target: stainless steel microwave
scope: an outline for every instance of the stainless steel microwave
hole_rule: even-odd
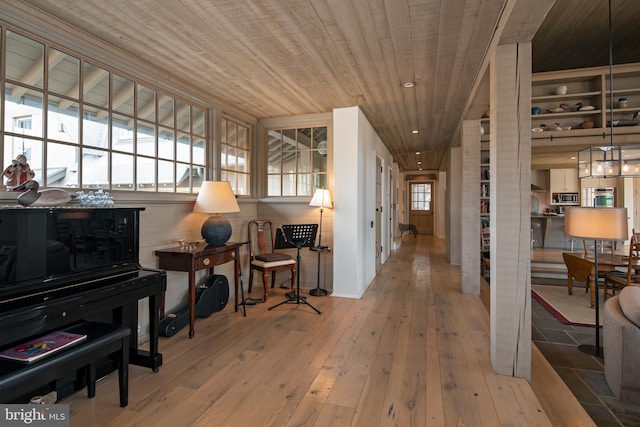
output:
[[[579,202],[579,193],[552,193],[552,204],[571,205],[577,205]]]

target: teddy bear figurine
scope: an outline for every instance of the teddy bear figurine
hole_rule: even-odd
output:
[[[15,188],[34,178],[35,174],[30,167],[25,156],[21,154],[16,157],[8,167],[4,170],[3,174],[7,179],[6,185],[8,191],[12,191]]]

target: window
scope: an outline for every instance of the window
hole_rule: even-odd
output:
[[[110,70],[94,64],[89,60],[57,49],[13,31],[0,28],[6,43],[5,52],[0,52],[5,72],[0,78],[4,84],[1,107],[4,115],[4,128],[0,130],[5,163],[24,153],[40,185],[72,188],[97,188],[152,192],[173,192],[196,193],[205,177],[207,128],[207,111]]]
[[[236,195],[242,195],[246,196],[250,195],[250,161],[251,155],[250,133],[249,128],[226,118],[222,118],[221,121],[221,180],[230,182],[233,190]]]
[[[267,152],[268,196],[311,196],[316,188],[327,188],[327,126],[289,129],[268,129],[267,134]]]
[[[431,209],[431,191],[432,185],[429,183],[422,184],[412,183],[411,186],[411,210],[415,210],[428,211]]]

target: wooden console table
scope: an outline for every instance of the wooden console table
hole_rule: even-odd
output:
[[[159,259],[159,268],[167,270],[188,272],[189,276],[189,336],[191,339],[194,335],[196,280],[195,276],[197,271],[205,268],[209,270],[209,275],[213,274],[214,267],[232,261],[234,262],[235,311],[238,312],[239,258],[239,248],[244,243],[232,242],[228,242],[223,246],[213,246],[202,243],[198,244],[196,248],[192,250],[186,250],[180,247],[154,251]],[[164,317],[164,297],[162,303],[161,313]]]

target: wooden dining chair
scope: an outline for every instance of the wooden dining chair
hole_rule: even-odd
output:
[[[637,263],[640,262],[640,242],[637,238],[635,232],[631,236],[629,244],[628,263],[626,271],[621,273],[620,271],[607,272],[604,277],[604,298],[606,299],[609,294],[609,289],[611,289],[611,296],[615,295],[616,289],[621,290],[622,288],[633,284],[640,285],[640,276],[635,270],[639,268]]]
[[[574,256],[568,253],[563,253],[563,259],[567,269],[567,278],[568,294],[572,296],[573,288],[573,279],[581,282],[585,282],[585,293],[590,290],[590,299],[591,307],[595,307],[595,291],[590,279],[592,268],[592,263],[585,259]]]
[[[271,274],[271,288],[274,288],[277,271],[286,270],[291,270],[291,283],[290,288],[293,293],[297,272],[296,260],[288,254],[274,251],[274,231],[270,220],[251,220],[248,225],[248,234],[250,262],[249,282],[248,291],[251,292],[253,280],[253,272],[256,270],[262,272],[262,276],[264,289],[264,299],[266,302],[268,290],[267,285]]]

